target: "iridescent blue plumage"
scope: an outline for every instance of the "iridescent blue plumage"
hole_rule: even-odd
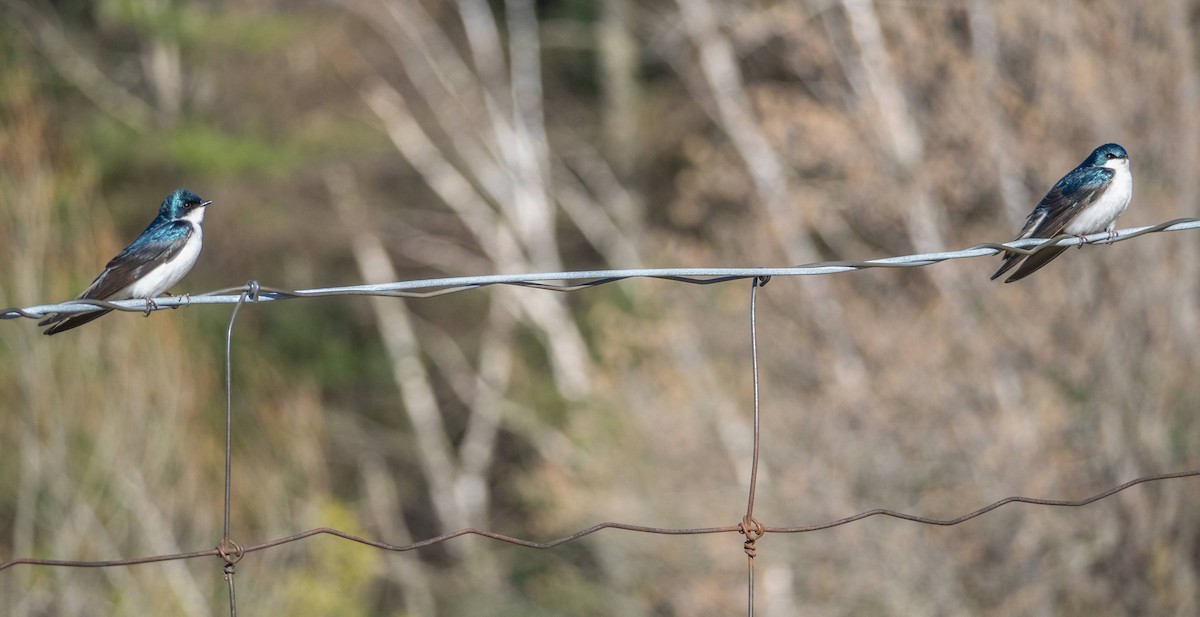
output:
[[[1033,238],[1051,238],[1061,234],[1084,235],[1105,230],[1111,233],[1115,230],[1115,221],[1128,205],[1132,191],[1132,179],[1127,152],[1119,144],[1111,143],[1097,148],[1078,166],[1059,180],[1045,196],[1029,216],[1024,227],[1016,239]],[[1064,251],[1068,247],[1047,247],[1029,255],[1012,252],[1004,252],[1004,263],[991,278],[995,279],[1019,264],[1018,270],[1004,282],[1020,280],[1044,266]]]
[[[77,299],[121,300],[136,298],[150,299],[164,292],[181,279],[195,263],[202,245],[202,222],[205,209],[211,203],[184,189],[179,189],[170,194],[162,203],[156,217],[139,236],[108,263],[105,268]],[[109,312],[109,310],[77,314],[56,314],[42,321],[39,325],[50,326],[43,334],[51,335],[83,325]]]

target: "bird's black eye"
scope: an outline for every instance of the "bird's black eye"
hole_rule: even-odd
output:
[[[1106,158],[1111,160],[1112,159],[1116,158],[1116,156],[1114,153],[1110,152],[1108,153],[1106,153]]]

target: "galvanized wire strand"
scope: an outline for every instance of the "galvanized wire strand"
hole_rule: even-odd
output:
[[[236,617],[236,597],[233,579],[233,572],[227,572],[225,578],[228,584],[228,589],[230,613],[230,617]]]
[[[369,539],[334,528],[322,527],[243,547],[243,553],[248,554],[303,540],[318,535],[329,535],[360,544],[394,552],[405,552],[445,542],[461,536],[475,535],[531,549],[549,549],[607,529],[663,535],[699,535],[725,533],[741,533],[741,525],[698,528],[662,528],[614,522],[603,522],[556,539],[540,542],[472,528],[466,528],[413,543],[400,545]],[[922,524],[942,526],[957,525],[1014,502],[1043,506],[1082,507],[1143,483],[1200,476],[1200,469],[1143,476],[1081,499],[1073,500],[1045,499],[1021,496],[1007,497],[966,514],[950,519],[932,518],[885,509],[874,509],[851,516],[819,524],[795,527],[767,527],[766,531],[774,533],[809,533],[856,522],[875,516],[888,516]],[[142,557],[119,560],[83,561],[48,559],[18,558],[0,563],[0,571],[19,565],[74,567],[98,567],[125,566],[164,561],[219,556],[217,548],[208,550]]]
[[[232,407],[232,367],[231,352],[234,327],[238,313],[245,302],[258,294],[258,282],[252,280],[246,284],[237,304],[233,307],[227,327],[225,345],[225,389],[226,399],[225,464],[223,521],[223,531],[222,542],[228,542],[230,534],[231,473]]]
[[[757,292],[758,288],[765,286],[770,277],[757,277],[752,280],[750,300],[750,334],[753,401],[753,442],[752,461],[747,504],[744,522],[748,524],[753,518],[753,511],[755,499],[758,471],[760,443],[760,398],[756,319],[757,299]]]
[[[1114,243],[1153,233],[1200,229],[1200,219],[1181,218],[1150,226],[1118,230],[1112,238],[1105,232],[1080,237],[1062,236],[1050,239],[1028,239],[1002,243],[982,243],[962,250],[897,256],[863,261],[828,261],[790,267],[716,268],[669,268],[577,271],[452,277],[298,290],[290,290],[261,286],[256,303],[300,298],[357,295],[414,298],[428,298],[495,285],[507,285],[562,292],[571,292],[632,278],[649,278],[704,285],[762,276],[804,276],[827,275],[873,268],[900,268],[923,267],[944,261],[989,256],[1005,251],[1028,254],[1054,246],[1069,246],[1098,243]],[[116,301],[90,300],[74,300],[62,303],[0,309],[0,319],[30,318],[39,320],[52,313],[73,314],[107,309],[130,312],[142,312],[200,304],[237,304],[242,288],[238,287],[198,294],[155,298],[151,304],[142,299]],[[573,285],[555,284],[556,281],[581,281]]]
[[[236,563],[245,555],[243,548],[231,539],[230,534],[232,451],[232,365],[231,354],[234,326],[241,307],[248,301],[254,300],[258,295],[260,286],[257,280],[251,280],[246,283],[240,296],[231,313],[226,332],[225,349],[225,384],[226,406],[223,524],[223,535],[215,550],[224,562],[223,573],[227,586],[231,617],[236,617],[235,570]]]
[[[748,564],[748,574],[747,579],[748,585],[748,592],[747,617],[753,617],[754,613],[754,590],[755,586],[754,565],[754,561],[753,557],[747,556]]]
[[[753,444],[751,470],[746,511],[741,523],[739,531],[745,536],[744,549],[747,556],[747,616],[753,617],[755,583],[754,560],[756,553],[756,542],[764,533],[764,526],[753,518],[753,514],[760,456],[760,396],[756,317],[757,313],[757,289],[766,285],[770,277],[756,277],[751,280],[751,288],[749,312],[753,401]]]

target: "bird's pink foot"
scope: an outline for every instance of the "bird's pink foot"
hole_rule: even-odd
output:
[[[152,298],[145,298],[146,306],[144,316],[149,316],[152,310],[156,310],[159,308]]]
[[[171,298],[175,297],[175,295],[168,291],[161,292],[163,296]],[[183,294],[180,296],[186,300],[190,301],[190,297],[189,294]],[[180,305],[169,306],[172,310],[177,309],[181,306]]]

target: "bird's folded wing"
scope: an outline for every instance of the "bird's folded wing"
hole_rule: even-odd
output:
[[[1034,238],[1052,238],[1061,234],[1068,223],[1081,211],[1096,201],[1111,182],[1114,172],[1106,168],[1091,168],[1082,170],[1076,170],[1063,177],[1044,197],[1027,220],[1017,239]],[[1013,282],[1031,274],[1062,253],[1065,246],[1046,249],[1029,256],[1013,252],[1005,252],[1003,265],[991,276],[993,280],[1020,264],[1018,271],[1004,282]]]
[[[107,299],[128,287],[156,266],[168,261],[184,248],[194,231],[192,225],[183,221],[176,221],[160,227],[148,229],[137,239],[106,264],[105,269],[78,298]]]
[[[1034,229],[1025,229],[1020,237],[1051,238],[1062,233],[1063,229],[1079,212],[1092,204],[1102,195],[1114,176],[1114,172],[1106,168],[1092,168],[1072,172],[1059,181],[1041,201],[1038,207],[1045,213]]]

